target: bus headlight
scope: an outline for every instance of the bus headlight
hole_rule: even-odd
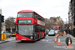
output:
[[[33,39],[32,35],[30,38]]]

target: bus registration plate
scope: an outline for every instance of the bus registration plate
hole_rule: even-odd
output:
[[[21,40],[25,40],[27,39],[23,39]]]

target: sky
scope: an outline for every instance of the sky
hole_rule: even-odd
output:
[[[11,16],[16,18],[17,16],[17,12],[21,10],[31,10],[35,11],[39,14],[45,18],[46,18],[50,19],[48,18],[53,17],[62,16],[60,17],[64,20],[62,21],[66,21],[66,17],[68,20],[68,18],[69,4],[70,0],[0,0],[0,9],[2,9],[2,15],[6,16],[4,18],[6,19]]]

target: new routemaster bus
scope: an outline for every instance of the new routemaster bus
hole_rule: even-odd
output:
[[[16,40],[27,41],[35,41],[41,39],[41,38],[45,38],[45,19],[40,15],[34,11],[30,10],[21,10],[23,11],[19,11],[17,14],[16,23]]]
[[[56,29],[60,29],[60,26],[56,26]]]

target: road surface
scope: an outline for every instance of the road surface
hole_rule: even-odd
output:
[[[54,43],[54,36],[45,36],[47,37],[36,42],[26,42],[16,41],[14,37],[9,39],[9,42],[4,43],[0,44],[0,50],[75,50],[75,42],[74,44],[75,41],[73,41],[73,44],[71,46],[73,47],[69,49],[70,48],[67,48],[65,41],[65,40],[67,36],[60,36],[60,38],[61,46],[56,45],[59,43]]]

